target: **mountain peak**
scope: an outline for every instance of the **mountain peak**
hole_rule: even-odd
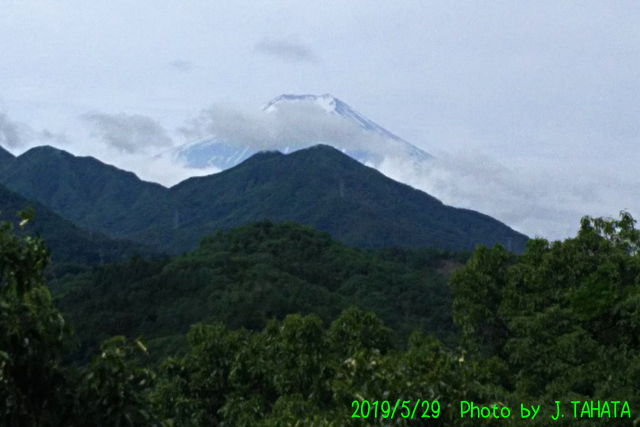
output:
[[[382,127],[376,123],[368,119],[363,115],[344,102],[330,94],[327,93],[322,95],[304,94],[306,95],[283,94],[273,99],[262,108],[264,112],[271,113],[277,111],[279,105],[295,103],[306,103],[318,106],[327,113],[334,114],[357,124],[365,131],[374,133],[398,142],[409,145],[406,141]]]
[[[320,95],[308,94],[283,94],[273,99],[262,107],[263,113],[282,113],[273,115],[274,122],[296,128],[299,134],[306,135],[302,141],[298,135],[289,140],[282,139],[272,143],[269,148],[281,151],[285,154],[320,143],[328,144],[366,165],[380,166],[388,155],[403,156],[417,163],[427,162],[432,156],[416,147],[367,118],[344,102],[329,93]],[[176,157],[181,158],[191,167],[202,168],[213,166],[223,170],[235,166],[256,153],[256,149],[240,141],[230,141],[211,135],[206,138],[183,146],[173,152]],[[324,122],[311,120],[305,124],[303,119],[299,127],[292,121],[299,120],[294,114],[290,118],[287,113],[297,109],[307,108],[313,107],[309,113],[320,117],[324,114],[337,118],[327,121],[328,130],[318,128],[319,124]],[[343,120],[362,130],[362,135],[355,135],[355,142],[353,134],[343,135]]]
[[[72,156],[71,154],[65,151],[55,147],[48,145],[42,145],[38,146],[35,146],[24,152],[23,154],[31,153],[29,154],[38,153],[42,153],[50,155],[63,155]]]
[[[235,167],[244,169],[253,167],[257,164],[271,161],[275,159],[283,159],[287,157],[287,161],[293,158],[305,158],[317,163],[325,159],[330,158],[333,164],[348,162],[354,162],[358,165],[360,164],[357,160],[353,159],[340,150],[332,146],[325,144],[319,144],[308,147],[286,154],[276,150],[264,150],[255,153]],[[203,179],[207,179],[206,175],[205,177],[195,177],[190,179],[194,180]]]

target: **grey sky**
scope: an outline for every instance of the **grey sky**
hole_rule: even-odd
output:
[[[481,210],[529,234],[556,238],[574,234],[581,214],[612,215],[625,208],[640,218],[638,163],[640,153],[640,2],[478,1],[399,1],[351,0],[342,2],[258,1],[155,1],[5,0],[0,15],[0,111],[5,131],[14,123],[31,132],[26,144],[6,147],[16,154],[35,144],[53,144],[57,139],[37,137],[46,129],[51,135],[64,135],[64,149],[80,155],[93,155],[147,178],[170,183],[192,173],[175,166],[158,168],[108,143],[97,121],[83,120],[87,113],[112,118],[137,117],[153,127],[156,137],[136,141],[150,151],[157,136],[160,145],[185,143],[183,134],[176,131],[214,105],[231,104],[250,112],[282,93],[331,93],[394,133],[442,160],[438,168],[427,174],[408,175],[402,166],[389,161],[387,173],[424,189],[448,203]],[[130,134],[140,128],[128,123]],[[131,148],[131,137],[123,143]]]
[[[286,40],[275,40],[265,39],[256,44],[254,48],[255,51],[276,57],[289,62],[315,62],[318,60],[310,48],[298,42],[294,42]]]

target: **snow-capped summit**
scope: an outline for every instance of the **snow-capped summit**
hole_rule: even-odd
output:
[[[213,135],[185,145],[174,150],[173,154],[186,161],[188,167],[203,168],[213,166],[223,170],[235,166],[262,149],[276,150],[287,153],[321,143],[334,146],[360,162],[377,168],[388,155],[401,155],[418,163],[431,158],[429,154],[405,141],[364,116],[339,99],[329,94],[319,95],[303,95],[283,94],[273,99],[261,108],[268,115],[263,123],[260,119],[257,128],[263,135],[248,134],[246,128],[252,128],[250,123],[243,122],[238,130],[230,132],[228,128],[223,129],[230,135]]]
[[[312,103],[318,106],[328,113],[335,114],[352,121],[359,123],[361,127],[367,131],[375,132],[397,141],[402,141],[402,139],[383,128],[374,122],[368,119],[345,103],[329,94],[319,95],[321,96],[311,95],[294,95],[284,94],[277,97],[272,100],[261,109],[266,112],[272,112],[277,110],[278,106],[284,103],[303,102]]]

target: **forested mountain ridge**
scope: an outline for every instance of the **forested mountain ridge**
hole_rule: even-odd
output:
[[[140,218],[144,213],[144,200],[165,196],[167,189],[158,184],[142,181],[134,173],[125,171],[104,163],[92,157],[78,157],[64,151],[48,146],[39,146],[31,149],[16,158],[0,171],[0,180],[5,186],[29,199],[36,200],[70,221],[85,229],[100,231],[114,237],[126,237],[133,232],[130,227],[143,226],[149,218]]]
[[[276,221],[295,221],[330,233],[332,237],[345,244],[366,247],[420,247],[435,246],[446,250],[473,249],[478,243],[492,247],[497,241],[519,253],[523,250],[527,237],[490,217],[474,211],[449,207],[425,193],[394,181],[352,159],[334,148],[320,145],[286,155],[276,152],[259,153],[235,167],[214,175],[189,179],[169,189],[137,178],[134,174],[120,170],[91,158],[76,157],[62,151],[48,147],[37,147],[21,155],[0,171],[0,181],[16,192],[39,201],[64,217],[84,227],[101,231],[111,236],[130,238],[163,251],[175,253],[193,249],[202,237],[215,231],[265,219]]]
[[[220,321],[234,329],[242,327],[257,330],[262,329],[270,318],[282,319],[290,313],[315,314],[327,324],[346,308],[355,305],[374,312],[397,332],[397,341],[402,343],[414,329],[433,333],[451,343],[456,335],[451,316],[451,299],[446,277],[437,271],[444,261],[465,261],[465,255],[435,250],[370,250],[347,247],[335,241],[326,233],[293,223],[275,223],[264,221],[236,228],[227,233],[219,232],[204,239],[197,249],[171,259],[147,261],[139,257],[124,263],[100,267],[75,276],[68,276],[51,284],[55,296],[60,288],[66,291],[58,301],[59,306],[75,325],[84,351],[93,347],[101,340],[113,335],[137,336],[141,334],[158,342],[183,338],[190,325],[200,322]]]
[[[365,247],[426,247],[431,245],[448,250],[465,249],[472,250],[476,244],[483,244],[490,247],[499,242],[508,247],[508,239],[515,250],[522,250],[527,238],[494,219],[474,211],[449,207],[428,194],[392,180],[376,170],[365,166],[334,148],[322,144],[286,155],[276,152],[258,154],[232,169],[211,176],[191,178],[171,188],[172,194],[186,202],[188,220],[225,228],[255,220],[266,218],[277,221],[292,220],[327,232],[346,245]],[[217,219],[210,223],[210,215]],[[254,203],[255,209],[248,209]]]
[[[34,217],[24,229],[24,233],[32,234],[39,234],[45,239],[50,250],[54,268],[61,263],[78,263],[91,265],[121,261],[125,260],[137,253],[145,255],[152,254],[149,249],[140,244],[124,240],[112,239],[99,232],[89,232],[78,227],[39,203],[25,198],[1,185],[0,186],[0,221],[10,221],[17,225],[19,220],[18,211],[25,211],[31,207],[34,211]]]

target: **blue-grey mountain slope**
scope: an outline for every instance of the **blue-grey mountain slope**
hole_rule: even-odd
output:
[[[0,170],[10,163],[15,159],[15,156],[1,146],[0,147]]]

